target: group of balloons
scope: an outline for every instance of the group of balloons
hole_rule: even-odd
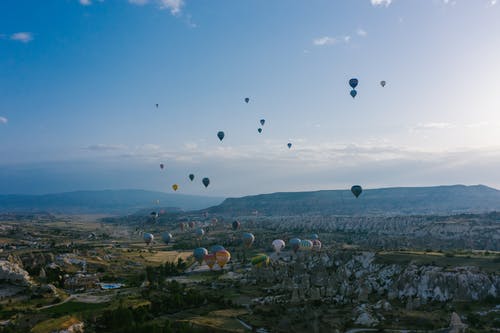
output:
[[[348,82],[351,89],[350,94],[352,98],[355,98],[357,95],[357,90],[355,89],[358,85],[359,82],[357,78],[351,78]],[[382,87],[385,87],[387,81],[383,80],[379,82]]]
[[[206,188],[208,187],[210,183],[210,179],[208,177],[204,177],[202,180],[202,183],[205,187]],[[192,182],[194,181],[195,177],[195,175],[191,173],[191,174],[188,175],[189,180]],[[175,191],[177,191],[179,189],[179,185],[175,183],[175,184],[172,185],[172,189]],[[163,170],[165,166],[164,165],[163,163],[160,163],[160,169]]]

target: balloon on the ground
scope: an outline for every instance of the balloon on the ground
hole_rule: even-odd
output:
[[[298,238],[294,238],[290,240],[290,246],[295,253],[297,252],[300,246],[301,240]]]
[[[188,225],[189,225],[190,228],[194,228],[196,224],[194,221],[190,221]]]
[[[198,239],[201,239],[205,233],[204,229],[200,227],[201,228],[197,228],[195,231],[195,235],[196,235]]]
[[[251,262],[252,266],[259,267],[268,265],[270,260],[268,255],[261,253],[251,258]]]
[[[193,255],[194,257],[197,262],[201,265],[201,264],[203,261],[206,254],[208,254],[208,252],[206,248],[200,247],[195,249],[194,248]]]
[[[255,239],[255,236],[251,233],[244,233],[242,237],[243,243],[245,247],[250,248],[253,243]]]
[[[301,251],[307,251],[312,250],[313,245],[312,241],[308,240],[301,240],[300,245],[299,247]]]
[[[161,235],[162,239],[164,243],[169,244],[172,240],[173,239],[172,235],[168,232],[163,232]]]
[[[226,250],[222,250],[215,253],[217,264],[222,268],[225,266],[230,259],[231,257],[230,252]]]
[[[219,251],[225,250],[225,248],[221,245],[212,245],[214,246],[210,247],[210,253],[215,253]]]
[[[149,233],[144,233],[143,235],[143,239],[146,244],[149,245],[153,242],[154,238],[153,234]]]
[[[272,246],[275,252],[278,253],[285,247],[285,242],[283,240],[279,239],[275,239],[272,243]]]
[[[214,253],[209,253],[204,256],[204,259],[207,265],[211,270],[216,262],[216,254]]]
[[[362,187],[359,185],[355,185],[351,187],[351,191],[357,199],[361,194],[362,192]]]
[[[312,239],[310,240],[315,240],[319,239],[319,235],[315,233],[313,233],[314,234],[311,234],[310,238]]]
[[[232,222],[232,228],[233,230],[237,230],[240,226],[240,222],[236,220]]]

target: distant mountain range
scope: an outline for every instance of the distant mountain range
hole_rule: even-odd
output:
[[[79,191],[53,194],[39,195],[0,195],[0,212],[38,212],[42,211],[57,214],[90,214],[94,213],[103,214],[116,214],[123,215],[135,212],[142,209],[160,209],[168,207],[174,207],[183,210],[198,210],[219,204],[223,201],[223,198],[176,194],[172,194],[159,192],[140,190],[104,190],[100,191]]]
[[[310,192],[285,192],[225,199],[220,205],[207,209],[209,213],[232,216],[240,216],[253,215],[256,211],[261,215],[269,216],[316,215],[420,215],[470,213],[477,213],[493,211],[500,211],[500,191],[483,185],[467,186],[459,185],[451,186],[421,187],[409,187],[374,189],[364,190],[357,200],[349,190],[326,190]]]

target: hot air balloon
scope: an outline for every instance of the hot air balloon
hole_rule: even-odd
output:
[[[251,262],[252,266],[259,267],[268,265],[270,260],[268,255],[261,253],[251,258]]]
[[[204,254],[204,259],[207,265],[211,270],[216,262],[216,254],[214,253]]]
[[[195,222],[194,221],[190,221],[189,223],[189,227],[192,228],[196,227],[195,226]]]
[[[209,254],[208,253],[208,252],[205,248],[201,247],[194,249],[193,254],[194,257],[197,262],[201,265],[204,259],[205,255]]]
[[[159,106],[158,102],[156,105],[155,103],[157,109]]]
[[[190,181],[193,181],[195,177],[194,174],[189,174],[189,177]]]
[[[357,87],[358,83],[358,79],[354,78],[352,78],[349,80],[349,84],[352,89],[355,89]]]
[[[258,128],[258,132],[261,133],[262,133],[262,128]]]
[[[201,239],[205,233],[204,229],[202,228],[198,228],[195,230],[195,234],[199,240],[200,239]]]
[[[314,234],[311,234],[310,238],[312,239],[310,240],[315,240],[319,239],[319,235],[315,233],[313,233]]]
[[[217,225],[218,221],[218,219],[216,218],[212,218],[212,220],[211,221],[213,226]]]
[[[231,257],[230,252],[226,250],[222,250],[215,253],[217,263],[221,268],[222,269],[230,259]]]
[[[290,240],[290,245],[292,249],[295,253],[297,252],[300,246],[301,240],[298,238],[294,238]]]
[[[289,149],[292,147],[292,143],[288,143],[287,145]]]
[[[225,135],[226,134],[222,131],[220,131],[217,133],[217,137],[218,137],[220,141],[222,141]]]
[[[260,123],[263,127],[265,123],[265,119],[260,119]]]
[[[203,185],[207,188],[208,187],[210,183],[210,179],[206,177],[202,179],[202,181]]]
[[[213,245],[210,249],[210,253],[215,253],[219,251],[225,250],[225,248],[221,245]]]
[[[158,217],[159,216],[157,212],[151,212],[150,215],[153,220],[156,220]]]
[[[319,252],[321,249],[322,244],[320,240],[319,239],[315,239],[313,240],[312,241],[312,250],[316,252]]]
[[[350,91],[350,96],[351,94],[352,98],[355,98],[357,94],[357,91],[353,89],[353,90]]]
[[[312,241],[308,240],[301,240],[299,247],[300,250],[303,251],[307,251],[312,250],[313,245]]]
[[[161,235],[162,239],[165,244],[169,244],[172,240],[173,239],[172,235],[168,232],[163,232]]]
[[[284,241],[280,239],[277,239],[272,242],[272,246],[275,252],[278,253],[285,247],[285,243]]]
[[[149,245],[153,242],[154,238],[153,234],[149,233],[144,233],[143,235],[143,239],[146,244]]]
[[[362,191],[362,187],[359,185],[355,185],[351,187],[351,191],[354,195],[357,199],[358,198],[360,194],[361,196]]]
[[[173,184],[172,187],[173,190],[176,191],[177,191],[179,187],[178,184]]]
[[[244,233],[242,237],[243,243],[245,247],[250,248],[253,243],[255,239],[255,236],[251,233]]]
[[[160,165],[161,170],[162,169],[164,169],[164,165],[162,162]]]
[[[181,222],[180,224],[179,222],[179,227],[181,231],[184,231],[185,227],[185,223]]]
[[[384,87],[385,87],[386,83],[385,79],[384,81],[383,79],[380,83],[381,86]]]
[[[249,103],[250,99],[250,98],[247,97],[244,99],[245,103]]]
[[[236,220],[232,222],[232,228],[233,230],[237,230],[240,226],[240,222]]]

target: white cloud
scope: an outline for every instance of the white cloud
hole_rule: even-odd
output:
[[[146,4],[150,1],[146,0],[128,0],[129,3],[136,5],[141,5],[141,6]]]
[[[357,31],[357,35],[362,37],[366,37],[367,36],[367,32],[364,29],[360,28]]]
[[[448,129],[456,127],[454,124],[445,122],[431,122],[429,123],[420,123],[413,127],[412,129],[415,130],[423,130],[442,129]]]
[[[95,145],[90,145],[82,148],[85,150],[92,151],[116,151],[126,149],[127,147],[123,145],[119,145],[101,144],[93,144]]]
[[[159,0],[160,4],[160,9],[166,9],[170,10],[171,14],[176,15],[180,14],[181,11],[184,4],[184,0]]]
[[[497,0],[490,0],[489,2],[490,6],[493,6],[497,4]]]
[[[380,6],[385,5],[386,7],[390,5],[392,2],[392,0],[370,0],[372,5],[375,6]]]
[[[9,120],[5,117],[1,117],[0,115],[0,124],[6,124],[8,121]]]
[[[352,36],[347,35],[343,37],[344,42],[348,43],[349,41],[350,43],[351,37]]]
[[[79,3],[82,5],[86,6],[91,5],[91,1],[89,0],[79,0]]]
[[[466,127],[471,128],[477,128],[484,127],[489,125],[489,122],[485,121],[481,121],[481,122],[467,124]]]
[[[337,39],[333,37],[325,36],[323,37],[316,38],[313,40],[313,44],[317,46],[333,45],[334,44],[337,42]]]
[[[18,41],[23,43],[27,43],[33,40],[33,37],[31,33],[29,32],[18,32],[11,35],[10,38],[12,40]]]

